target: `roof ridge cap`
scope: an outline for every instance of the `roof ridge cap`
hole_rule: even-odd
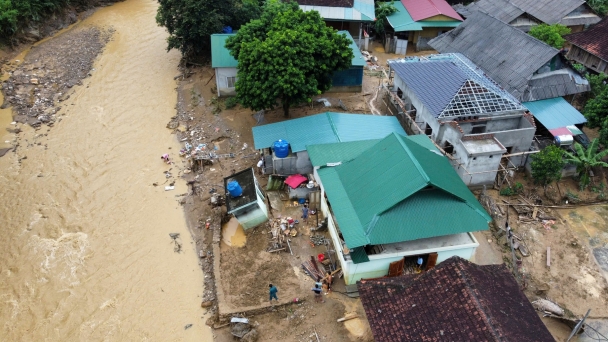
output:
[[[338,142],[342,142],[336,128],[331,114],[333,112],[326,111],[325,113],[328,120],[331,128],[338,141]]]
[[[423,177],[425,180],[428,185],[430,181],[430,178],[426,172],[424,170],[418,161],[414,156],[410,149],[402,138],[401,140],[394,132],[390,134],[393,135],[411,159],[414,165],[419,172]]]
[[[479,11],[475,12],[480,13],[502,23],[512,29],[513,29],[513,32],[517,31],[516,35],[517,34],[522,37],[528,37],[525,39],[536,41],[549,48],[556,51],[556,54],[559,53],[559,50],[528,34],[500,20],[496,18],[489,14]],[[528,12],[523,11],[526,13]]]
[[[464,286],[466,291],[473,300],[473,305],[479,310],[481,317],[486,324],[489,328],[489,331],[496,341],[500,341],[500,334],[498,330],[494,326],[491,321],[491,316],[486,312],[485,307],[481,302],[479,298],[478,294],[473,283],[466,272],[465,266],[476,266],[478,265],[469,262],[468,261],[466,265],[462,260],[456,260],[459,261],[453,264],[458,272],[459,277],[464,281]]]

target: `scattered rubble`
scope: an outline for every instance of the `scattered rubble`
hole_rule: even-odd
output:
[[[71,32],[67,35],[60,35],[53,39],[52,46],[48,46],[44,43],[33,47],[23,63],[16,62],[7,67],[10,77],[2,83],[2,90],[5,96],[5,101],[14,108],[16,122],[27,123],[36,128],[44,124],[51,126],[57,120],[56,115],[61,108],[58,104],[68,98],[70,88],[76,85],[82,85],[82,80],[89,76],[95,59],[101,52],[113,33],[113,29],[102,30],[91,27]]]

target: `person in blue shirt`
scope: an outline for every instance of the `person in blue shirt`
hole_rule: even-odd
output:
[[[314,293],[315,301],[318,302],[324,303],[325,302],[322,297],[321,295],[322,291],[321,287],[316,283],[314,288],[312,288],[312,290]]]
[[[301,217],[306,224],[307,222],[309,213],[309,209],[307,204],[303,204],[305,205],[302,208],[302,217]]]
[[[271,304],[272,302],[273,297],[278,303],[278,299],[277,295],[278,289],[274,286],[271,284],[269,284],[269,294]]]

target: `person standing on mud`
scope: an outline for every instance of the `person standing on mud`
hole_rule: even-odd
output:
[[[262,156],[261,155],[260,159],[257,164],[258,173],[259,175],[263,175],[264,163],[264,157]]]
[[[273,297],[278,303],[278,299],[277,294],[278,290],[274,285],[270,284],[269,285],[269,294],[271,304],[272,302]]]
[[[307,223],[309,211],[308,205],[307,204],[304,204],[303,208],[302,206],[302,216],[303,222]]]
[[[325,302],[322,297],[322,290],[318,283],[316,283],[314,288],[312,288],[313,293],[314,291],[315,301],[317,302],[325,303],[323,302]]]

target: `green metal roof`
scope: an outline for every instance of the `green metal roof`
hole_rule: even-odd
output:
[[[373,140],[365,140],[346,143],[336,143],[326,144],[310,145],[306,146],[311,162],[313,166],[324,166],[330,163],[337,163],[351,160],[378,142],[378,138]]]
[[[342,34],[346,36],[350,41],[350,46],[353,52],[354,57],[353,58],[351,64],[351,66],[366,66],[367,64],[361,52],[356,43],[351,35],[348,31],[338,31],[339,34]]]
[[[396,32],[411,31],[420,31],[427,27],[442,27],[451,28],[456,27],[462,22],[457,20],[449,21],[433,21],[425,20],[415,21],[401,2],[400,0],[393,3],[397,11],[386,18]]]
[[[391,243],[482,230],[486,230],[490,217],[458,176],[446,158],[437,151],[407,137],[392,133],[374,144],[349,161],[343,161],[341,165],[333,167],[322,167],[317,171],[331,204],[337,222],[349,248],[373,244]],[[322,149],[309,149],[310,160],[319,160],[317,154],[324,153],[333,154],[332,144]]]
[[[522,103],[533,115],[544,126],[548,129],[552,129],[569,126],[569,125],[582,124],[587,122],[584,116],[564,99],[560,97],[542,100]]]
[[[212,68],[233,68],[237,67],[238,63],[230,54],[229,50],[225,46],[226,40],[230,37],[236,35],[233,33],[231,34],[212,34],[211,38]]]
[[[212,68],[237,67],[239,63],[230,54],[229,50],[225,46],[226,40],[230,37],[235,35],[235,32],[230,34],[212,34],[211,36]],[[366,62],[362,54],[353,38],[348,31],[338,31],[338,33],[345,35],[350,41],[350,45],[354,56],[351,62],[351,66],[365,66]]]
[[[286,140],[290,145],[292,152],[306,151],[307,145],[377,139],[383,138],[388,134],[394,132],[404,135],[406,134],[395,116],[383,116],[327,112],[325,113],[259,126],[252,127],[255,149],[261,149],[270,147],[279,139]]]
[[[381,140],[379,139],[356,141],[348,143],[336,143],[312,145],[306,146],[311,162],[313,166],[325,166],[329,163],[337,163],[349,161],[353,159]],[[425,135],[414,135],[408,137],[409,140],[416,143],[429,150],[439,151],[429,138]]]

